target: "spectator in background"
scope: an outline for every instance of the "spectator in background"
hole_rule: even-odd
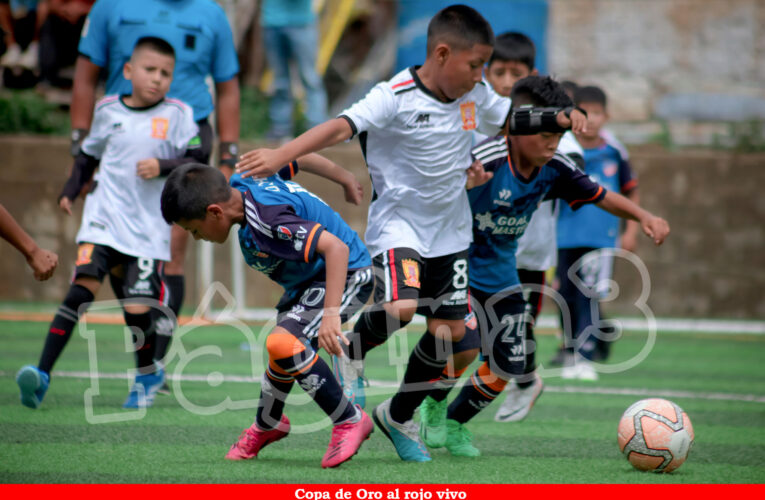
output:
[[[293,110],[293,96],[291,90],[290,63],[294,62],[305,91],[305,116],[309,128],[325,122],[327,112],[327,98],[323,83],[315,68],[318,47],[317,20],[316,15],[312,8],[312,0],[264,0],[261,18],[266,56],[269,66],[273,72],[273,94],[269,107],[270,128],[266,137],[272,140],[286,140],[294,135]]]
[[[0,26],[3,31],[4,53],[0,61],[0,66],[6,68],[18,68],[36,71],[38,64],[38,58],[40,27],[42,23],[38,11],[38,0],[0,0]]]
[[[167,97],[176,98],[191,106],[198,126],[202,150],[206,153],[202,161],[208,162],[212,150],[213,132],[209,119],[213,111],[213,99],[206,82],[207,75],[213,76],[216,95],[217,132],[219,137],[219,164],[227,179],[231,175],[238,152],[240,97],[238,78],[239,65],[231,28],[223,10],[216,2],[208,0],[96,0],[90,12],[85,31],[79,45],[80,55],[77,59],[70,116],[72,132],[72,155],[78,154],[80,141],[85,137],[91,125],[99,75],[102,69],[107,69],[106,90],[107,94],[130,94],[131,84],[123,78],[122,69],[129,57],[137,40],[146,36],[156,36],[165,39],[173,46],[176,56],[174,78]],[[174,225],[171,244],[172,260],[164,266],[164,280],[168,288],[168,305],[177,317],[181,306],[185,289],[184,265],[188,236],[186,232]],[[172,328],[160,331],[157,340],[157,359],[162,359],[169,345]]]
[[[77,48],[85,20],[95,0],[43,0],[39,3],[38,10],[39,15],[42,20],[39,37],[39,62],[41,90],[45,90],[49,86],[64,88],[70,88],[72,84],[71,78],[63,78],[60,74],[61,70],[74,65],[78,54]]]

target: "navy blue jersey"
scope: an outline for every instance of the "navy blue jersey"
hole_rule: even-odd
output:
[[[295,172],[285,167],[279,174],[263,179],[242,178],[239,174],[233,175],[230,182],[232,187],[242,192],[245,210],[245,219],[239,231],[240,248],[248,265],[265,274],[283,287],[288,295],[295,296],[301,292],[305,283],[324,280],[325,264],[322,256],[314,251],[322,231],[328,231],[346,244],[349,249],[348,270],[371,266],[371,260],[365,246],[358,236],[336,212],[321,199],[298,184],[282,178]]]
[[[620,219],[614,215],[594,207],[586,207],[575,213],[563,205],[559,211],[557,239],[559,248],[578,248],[582,247],[597,248],[609,248],[617,246],[617,239],[619,235]],[[623,152],[616,147],[604,142],[600,147],[588,149],[584,149],[584,171],[595,182],[614,192],[628,193],[637,186],[637,181]]]
[[[596,203],[605,196],[605,189],[593,181],[578,169],[573,161],[564,155],[556,153],[553,159],[541,168],[536,168],[528,178],[524,178],[511,163],[510,145],[506,137],[494,137],[483,142],[472,149],[473,157],[481,160],[486,170],[494,173],[493,178],[485,184],[468,191],[473,219],[473,242],[470,247],[469,258],[469,274],[470,286],[486,292],[495,292],[519,285],[515,256],[518,240],[522,235],[539,203],[546,199],[562,198],[575,210],[586,203]]]

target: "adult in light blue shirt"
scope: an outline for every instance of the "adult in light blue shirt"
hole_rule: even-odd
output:
[[[268,63],[274,74],[273,93],[269,106],[270,128],[268,134],[269,139],[283,139],[292,137],[294,133],[293,114],[293,96],[291,91],[290,62],[295,61],[298,73],[305,91],[305,116],[309,128],[325,122],[327,113],[327,99],[322,80],[315,67],[319,43],[316,24],[316,16],[312,9],[312,0],[263,0],[261,20]]]

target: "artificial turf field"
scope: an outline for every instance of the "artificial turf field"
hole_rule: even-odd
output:
[[[184,327],[176,334],[174,359],[168,365],[173,395],[158,395],[154,406],[143,416],[120,409],[128,390],[127,374],[134,362],[126,350],[122,326],[88,323],[94,356],[89,356],[89,342],[76,330],[57,366],[42,408],[33,411],[20,405],[14,375],[20,366],[38,361],[48,323],[0,320],[0,483],[504,483],[764,483],[765,473],[765,335],[659,333],[647,357],[625,372],[602,374],[598,382],[565,381],[553,373],[545,374],[546,389],[525,422],[500,424],[492,421],[498,402],[467,424],[482,455],[478,459],[452,458],[445,449],[431,450],[433,462],[425,464],[402,463],[384,435],[377,429],[353,459],[335,470],[322,470],[319,465],[329,440],[330,428],[319,409],[294,387],[285,411],[294,426],[290,436],[265,448],[255,461],[229,462],[222,458],[241,431],[252,423],[260,385],[247,379],[262,375],[264,331],[258,326],[241,327],[223,326]],[[696,439],[687,462],[672,474],[641,473],[633,469],[617,449],[616,428],[621,414],[633,401],[654,395],[677,402],[692,419]],[[368,356],[366,374],[370,381],[368,410],[391,394],[404,363],[422,328],[415,326]],[[614,345],[611,363],[620,363],[638,354],[646,343],[647,333],[628,332]],[[553,335],[539,335],[539,359],[542,363],[551,358],[558,342]],[[95,359],[99,394],[92,397],[91,411],[86,412],[85,393],[94,386],[88,375]]]

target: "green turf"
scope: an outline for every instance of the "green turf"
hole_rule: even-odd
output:
[[[124,482],[385,483],[765,483],[765,403],[706,399],[698,396],[711,393],[765,396],[765,337],[737,335],[660,334],[648,357],[624,373],[602,375],[597,383],[568,382],[556,377],[545,378],[548,389],[525,422],[499,425],[491,420],[496,409],[491,407],[467,424],[482,455],[479,459],[454,459],[444,449],[432,450],[433,462],[426,464],[402,463],[380,431],[375,432],[356,457],[336,470],[322,470],[319,465],[331,432],[323,415],[298,388],[292,391],[286,412],[294,424],[291,436],[265,449],[257,460],[231,463],[222,458],[241,431],[251,423],[260,386],[253,383],[228,382],[184,381],[172,396],[160,396],[144,418],[114,423],[88,423],[83,398],[92,382],[87,378],[55,377],[42,407],[37,412],[20,406],[13,376],[20,365],[37,362],[47,327],[46,323],[0,322],[0,482]],[[663,475],[636,472],[621,455],[616,444],[616,427],[622,411],[642,396],[569,393],[559,392],[564,386],[657,391],[690,391],[694,397],[672,397],[691,417],[697,438],[688,461],[675,473]],[[201,327],[188,330],[174,344],[187,354],[184,367],[176,359],[167,366],[170,374],[205,376],[215,374],[261,377],[263,365],[262,332],[253,327],[254,346],[245,334],[233,327]],[[132,365],[120,326],[93,325],[99,372],[126,373]],[[369,355],[366,374],[371,380],[394,382],[403,365],[389,362],[389,356],[405,361],[418,336],[398,334],[394,340]],[[135,415],[119,409],[129,387],[126,379],[101,379],[92,414],[102,419]],[[76,332],[55,370],[89,371],[88,342]],[[646,339],[645,334],[629,333],[614,346],[613,362],[622,362],[639,353]],[[539,360],[543,363],[551,357],[557,343],[553,336],[539,336]],[[393,389],[373,385],[369,407],[383,400]]]

